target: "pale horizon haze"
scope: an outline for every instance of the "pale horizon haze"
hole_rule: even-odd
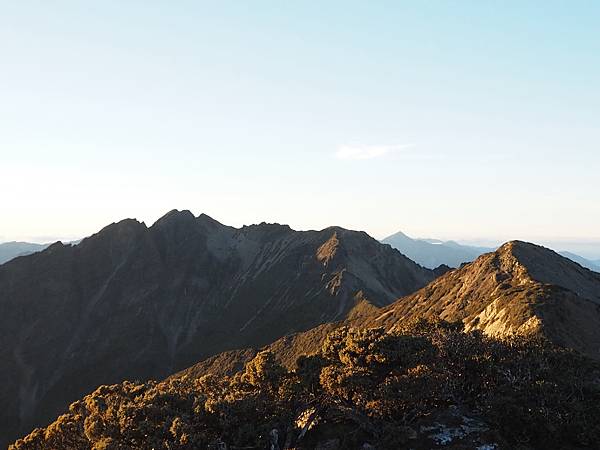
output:
[[[152,2],[25,1],[0,3],[0,242],[15,240],[42,242],[79,239],[123,218],[135,218],[149,225],[171,209],[188,209],[234,226],[265,221],[289,224],[294,229],[320,229],[333,225],[364,231],[379,239],[401,230],[409,235],[476,242],[521,239],[537,242],[588,242],[600,253],[600,3],[586,2],[405,2]]]

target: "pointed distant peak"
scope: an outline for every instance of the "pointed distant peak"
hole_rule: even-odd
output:
[[[194,217],[190,210],[183,210],[173,209],[161,217],[158,221],[176,218],[187,217]]]
[[[147,230],[145,223],[137,220],[129,218],[118,222],[109,224],[96,233],[81,240],[78,244],[83,246],[92,245],[110,240],[117,240],[126,241],[134,237],[139,235]]]
[[[121,232],[125,230],[134,230],[147,227],[144,223],[132,218],[127,218],[110,224],[101,229],[97,234],[104,234],[108,233]]]
[[[196,221],[200,224],[210,227],[216,228],[217,227],[224,227],[225,225],[215,219],[204,213],[201,213],[196,219]]]
[[[383,239],[382,241],[385,242],[389,240],[397,239],[401,239],[412,240],[412,238],[403,232],[401,231],[399,231]]]
[[[230,233],[238,230],[235,227],[224,224],[206,214],[202,213],[196,218],[196,222],[199,227],[208,233],[220,233],[225,231]]]
[[[188,223],[195,222],[196,219],[192,213],[188,210],[181,210],[173,209],[160,218],[154,223],[153,227],[161,228],[172,224],[183,223]]]
[[[218,221],[207,214],[205,213],[201,213],[197,218],[197,220],[202,221],[208,221],[220,223]]]

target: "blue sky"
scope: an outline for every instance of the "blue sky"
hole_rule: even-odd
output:
[[[379,238],[401,229],[410,235],[460,239],[600,240],[600,30],[600,2],[452,2],[298,2],[35,1],[0,2],[0,162],[0,240],[74,238],[89,234],[109,223],[130,216],[150,223],[173,207],[205,213],[235,226],[263,221],[287,223],[297,229],[319,229],[333,224],[364,230]]]

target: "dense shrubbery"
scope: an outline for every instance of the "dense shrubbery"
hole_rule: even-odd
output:
[[[573,353],[556,347],[541,339],[517,337],[500,341],[484,337],[478,333],[463,333],[458,324],[419,322],[389,333],[381,329],[358,330],[343,328],[329,334],[319,354],[299,357],[296,370],[288,371],[279,365],[271,353],[262,351],[237,375],[225,378],[176,379],[158,383],[133,384],[128,382],[118,385],[101,387],[83,400],[72,404],[69,411],[46,429],[38,429],[15,444],[14,449],[76,448],[95,449],[151,448],[157,449],[190,449],[205,448],[220,439],[231,445],[249,448],[266,448],[270,429],[279,429],[280,447],[313,448],[320,439],[337,438],[341,448],[360,448],[366,441],[376,448],[419,448],[423,426],[440,420],[449,409],[465,411],[486,423],[488,436],[501,448],[576,448],[596,445],[600,440],[600,390],[598,365]],[[303,414],[303,424],[297,421]]]

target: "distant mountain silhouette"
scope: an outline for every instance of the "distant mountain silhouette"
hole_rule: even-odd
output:
[[[568,258],[584,267],[597,272],[600,272],[600,262],[598,261],[594,262],[573,253],[566,251],[562,251],[558,253],[563,256]]]
[[[432,269],[442,265],[454,268],[460,267],[464,263],[473,261],[482,254],[494,251],[496,248],[464,245],[453,241],[444,241],[437,239],[414,239],[401,232],[399,232],[382,240],[383,243],[389,244],[414,261],[424,266]],[[566,251],[561,251],[558,253],[585,267],[600,273],[600,261],[591,261],[572,252]]]
[[[401,232],[397,232],[381,241],[390,245],[414,261],[424,266],[432,269],[441,265],[445,265],[454,268],[460,267],[461,264],[472,261],[482,254],[494,250],[491,248],[468,246],[459,244],[453,241],[444,241],[433,239],[414,239]]]
[[[225,350],[267,344],[282,336],[380,307],[421,288],[445,270],[434,271],[423,268],[397,251],[363,233],[334,227],[318,231],[297,232],[284,225],[262,223],[237,229],[222,224],[205,215],[195,217],[188,211],[171,211],[150,227],[131,219],[112,224],[75,246],[56,243],[41,252],[0,265],[0,351],[2,355],[0,397],[0,435],[7,441],[51,420],[72,401],[101,384],[113,383],[128,379],[160,378]]]
[[[39,244],[24,242],[18,242],[14,241],[10,242],[0,243],[0,264],[7,262],[19,256],[23,256],[34,253],[38,252],[46,248],[49,244]]]

